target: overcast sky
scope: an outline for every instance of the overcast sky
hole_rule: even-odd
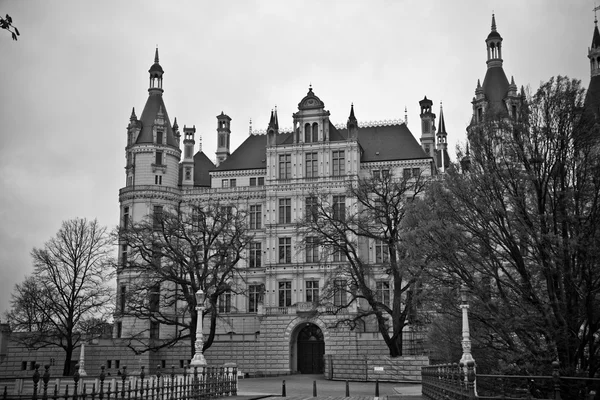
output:
[[[232,150],[247,137],[250,118],[255,129],[265,130],[272,107],[277,106],[281,127],[292,127],[292,115],[311,84],[336,123],[345,123],[352,102],[358,121],[404,119],[404,107],[408,107],[408,127],[419,138],[419,102],[425,95],[434,101],[436,114],[442,100],[451,153],[457,143],[464,141],[477,79],[483,80],[486,69],[485,39],[490,32],[491,16],[495,11],[498,31],[503,37],[504,70],[517,84],[536,89],[540,82],[559,74],[580,79],[586,88],[590,78],[587,49],[591,43],[594,24],[594,0],[412,1],[127,1],[5,1],[0,1],[0,15],[10,14],[22,35],[15,43],[5,31],[0,32],[0,296],[0,312],[8,309],[11,289],[32,271],[30,251],[55,235],[62,221],[76,217],[97,218],[101,224],[114,228],[118,222],[118,189],[124,186],[126,130],[132,106],[140,116],[148,94],[148,71],[158,44],[163,74],[164,99],[170,118],[177,117],[180,127],[194,125],[202,138],[202,148],[213,160],[216,147],[216,115],[223,111],[232,118]]]

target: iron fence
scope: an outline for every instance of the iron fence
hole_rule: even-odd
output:
[[[233,366],[217,367],[194,367],[192,372],[186,369],[177,374],[174,365],[169,373],[162,373],[159,366],[156,375],[147,376],[143,365],[139,374],[133,375],[128,373],[127,367],[123,367],[121,375],[114,377],[106,376],[104,365],[98,377],[82,376],[77,372],[70,378],[52,378],[49,365],[44,366],[44,372],[40,373],[40,366],[36,365],[34,373],[30,381],[16,380],[12,387],[4,385],[0,398],[4,400],[22,400],[26,399],[41,400],[183,400],[206,399],[237,395],[237,367]],[[80,370],[77,364],[76,371]]]
[[[466,372],[463,364],[445,364],[422,367],[422,394],[430,399],[496,399],[500,398],[510,400],[514,399],[575,400],[591,400],[600,398],[600,379],[596,378],[570,377],[560,376],[558,361],[552,364],[553,371],[552,376],[498,375],[476,374],[474,362],[470,361],[467,365]]]

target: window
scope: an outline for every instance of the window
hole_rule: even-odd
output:
[[[483,110],[481,107],[477,109],[477,122],[482,122],[483,120],[482,116],[483,114]]]
[[[252,229],[260,229],[262,225],[262,206],[260,205],[251,205],[249,208],[249,228]]]
[[[158,230],[161,228],[163,217],[163,206],[157,205],[156,204],[153,208],[153,226],[154,230]]]
[[[249,267],[252,268],[257,268],[261,267],[262,249],[261,243],[259,242],[252,242],[251,241],[249,250],[250,254],[249,259]]]
[[[291,238],[287,237],[289,238],[279,238],[279,263],[291,263]]]
[[[251,178],[250,179],[249,183],[250,185],[251,186],[257,186],[257,178],[255,177]]]
[[[381,170],[374,170],[372,171],[372,175],[375,180],[380,180],[378,179],[384,178],[384,179],[388,177],[390,172],[388,169],[385,169]]]
[[[291,179],[291,154],[282,154],[284,155],[279,155],[279,179]]]
[[[27,368],[27,361],[22,361],[21,366],[21,370],[26,370]]]
[[[391,294],[391,290],[389,281],[377,281],[376,284],[376,294],[377,300],[381,301],[380,302],[389,306],[391,303],[390,304]]]
[[[279,224],[287,224],[291,223],[291,199],[287,198],[288,199],[279,199]]]
[[[156,134],[156,143],[160,145],[164,144],[163,143],[163,131],[158,130]]]
[[[166,360],[161,360],[161,368],[165,369],[166,367]]]
[[[258,312],[258,303],[262,303],[263,289],[263,285],[255,284],[257,285],[249,285],[248,292],[248,306],[249,304],[248,312]]]
[[[316,122],[311,125],[310,123],[306,123],[304,128],[305,134],[305,141],[306,143],[317,142],[318,140],[318,125]]]
[[[333,219],[340,220],[344,220],[345,218],[345,196],[333,196],[333,202],[332,207],[333,215]]]
[[[152,339],[158,339],[159,337],[159,335],[160,325],[158,321],[151,321],[150,323],[150,327],[149,338]]]
[[[319,261],[318,242],[317,237],[306,237],[305,241],[306,241],[305,253],[306,263],[315,263]]]
[[[126,291],[126,287],[124,284],[122,287],[121,285],[120,296],[120,300],[119,309],[121,313],[124,313],[125,312],[126,304],[126,295],[127,295]]]
[[[122,336],[122,322],[120,321],[119,320],[116,324],[116,336],[117,338],[121,338]],[[116,363],[115,367],[118,368],[118,361],[116,361]]]
[[[342,249],[336,247],[333,251],[333,261],[336,262],[340,262],[344,261],[345,257],[344,252],[343,254]]]
[[[236,187],[236,179],[230,179],[230,187]]]
[[[122,267],[126,267],[127,266],[128,258],[128,248],[127,244],[122,244],[121,247],[121,263]]]
[[[316,122],[312,124],[312,142],[317,142],[318,140],[318,122],[317,124]]]
[[[31,361],[30,364],[30,370],[34,370],[35,368],[36,363],[35,361]]]
[[[231,292],[225,292],[219,296],[219,300],[218,305],[219,309],[219,313],[230,313],[231,311],[231,305],[232,297]]]
[[[387,244],[382,240],[376,240],[375,243],[375,262],[378,264],[387,263],[389,260],[389,253]]]
[[[319,292],[319,282],[315,280],[313,281],[306,281],[305,284],[305,289],[306,301],[309,302],[317,303],[318,302]]]
[[[149,299],[149,311],[151,312],[155,312],[159,311],[160,305],[160,284],[156,284],[150,288]]]
[[[318,175],[318,158],[317,153],[306,153],[305,158],[305,169],[306,167],[305,177],[317,177]]]
[[[264,177],[258,177],[258,185],[260,186],[264,186]]]
[[[308,221],[317,221],[318,217],[318,206],[317,197],[307,197],[305,200],[305,216]]]
[[[116,369],[120,368],[120,360],[115,360],[115,368],[118,368]]]
[[[291,295],[291,282],[289,281],[278,282],[279,300],[279,307],[287,307],[291,306],[292,302]]]
[[[333,169],[332,174],[335,176],[345,175],[345,154],[343,150],[339,150],[341,151],[333,151],[332,154],[332,161]]]
[[[334,283],[334,305],[337,306],[342,306],[346,304],[347,302],[347,281],[345,280],[335,280]]]
[[[128,208],[127,206],[123,208],[123,228],[126,229],[128,228],[129,224],[129,206]]]
[[[107,368],[110,369],[112,368],[112,360],[107,360],[106,365]]]
[[[406,180],[410,179],[411,177],[411,173],[412,173],[410,168],[404,168],[403,171],[403,179]]]
[[[155,175],[155,184],[160,185],[162,185],[162,175]]]
[[[421,172],[420,168],[412,168],[412,177],[417,178],[419,177]]]
[[[229,186],[229,179],[222,179],[222,188],[228,188]]]
[[[158,165],[163,165],[163,152],[161,151],[156,151],[155,156],[155,164]]]

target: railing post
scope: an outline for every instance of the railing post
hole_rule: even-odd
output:
[[[47,395],[48,383],[50,379],[50,374],[49,370],[50,366],[51,365],[47,364],[44,367],[45,370],[43,376],[42,381],[43,379],[43,394],[42,398],[45,400],[49,397]]]
[[[475,381],[476,377],[474,367],[474,361],[470,360],[468,361],[467,362],[467,376],[468,396],[471,398],[475,398]]]
[[[78,396],[78,384],[80,377],[78,365],[75,366],[75,371],[73,375],[74,387],[73,396],[73,400],[77,400]]]
[[[33,400],[37,400],[38,384],[40,380],[39,365],[40,364],[36,364],[35,367],[35,371],[32,379],[33,379],[34,384],[33,395]]]
[[[127,378],[127,367],[125,366],[124,365],[123,370],[121,375],[122,383],[122,387],[121,396],[122,400],[126,399],[125,398],[125,389],[126,385],[125,382]]]
[[[282,397],[287,397],[286,392],[286,384],[284,379],[282,382]]]
[[[349,382],[347,379],[345,382],[345,387],[346,385],[345,390],[346,388],[345,393],[345,397],[350,397]]]
[[[316,381],[313,381],[313,397],[317,397],[317,385]]]
[[[560,376],[559,367],[560,365],[558,361],[554,361],[552,364],[552,368],[553,370],[552,375],[554,387],[554,399],[557,400],[561,400],[560,381]]]
[[[161,377],[162,377],[160,364],[157,367],[157,375],[156,373],[157,380],[156,399],[159,400],[163,399],[162,398],[161,395],[163,387],[162,386]]]
[[[101,367],[101,370],[99,378],[99,387],[100,385],[99,392],[99,399],[102,400],[103,398],[104,392],[103,387],[105,379],[105,367],[103,364]]]

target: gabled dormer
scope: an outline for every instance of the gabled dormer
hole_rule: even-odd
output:
[[[294,127],[294,131],[297,132],[294,139],[296,143],[316,143],[329,141],[329,120],[330,112],[324,109],[325,105],[314,93],[311,85],[307,94],[298,105],[298,112],[293,114]]]

